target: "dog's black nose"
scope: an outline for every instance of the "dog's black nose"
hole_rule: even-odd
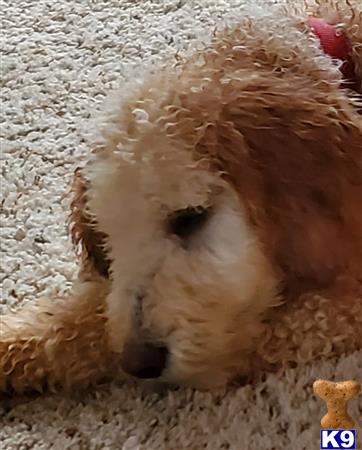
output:
[[[167,363],[168,353],[169,353],[167,347],[163,346],[159,346],[145,342],[138,342],[134,340],[130,340],[125,343],[121,357],[121,365],[123,370],[127,373],[138,378],[144,379],[151,378],[156,378],[160,377]]]

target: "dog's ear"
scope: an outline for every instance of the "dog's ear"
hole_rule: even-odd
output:
[[[313,283],[326,284],[339,273],[361,274],[362,254],[362,151],[361,142],[362,130],[359,117],[350,105],[340,100],[342,95],[337,92],[332,116],[328,104],[321,98],[309,103],[307,107],[292,96],[257,94],[237,100],[237,94],[225,105],[218,121],[208,128],[203,139],[199,144],[198,153],[211,155],[217,166],[239,195],[251,222],[258,234],[268,256],[292,280],[309,280]],[[259,99],[266,104],[258,105]]]
[[[109,278],[110,261],[106,253],[104,246],[106,238],[105,234],[97,230],[97,223],[91,216],[87,210],[87,195],[89,183],[82,174],[81,169],[77,168],[75,172],[71,189],[73,197],[71,203],[71,208],[69,220],[69,230],[73,244],[81,262],[80,276],[84,276],[91,275],[95,273],[105,278]]]

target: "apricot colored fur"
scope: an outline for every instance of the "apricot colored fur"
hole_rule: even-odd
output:
[[[244,374],[248,375],[309,362],[315,358],[336,356],[362,347],[362,121],[356,98],[362,91],[362,45],[361,6],[356,2],[342,1],[312,3],[310,8],[294,2],[274,16],[253,15],[217,34],[210,46],[148,78],[133,96],[125,96],[121,111],[112,117],[104,132],[105,144],[96,149],[85,169],[75,175],[70,231],[81,258],[79,279],[67,299],[40,300],[36,305],[28,305],[18,312],[1,317],[0,340],[0,391],[19,392],[35,390],[84,387],[119,373],[118,355],[108,343],[108,333],[115,334],[115,321],[108,324],[106,303],[115,283],[113,268],[114,252],[107,234],[100,226],[103,218],[96,214],[98,193],[108,175],[92,169],[107,163],[122,146],[153,141],[153,136],[161,136],[177,148],[181,146],[194,161],[204,161],[207,173],[220,180],[235,192],[245,208],[248,224],[256,235],[279,288],[266,302],[249,308],[250,320],[245,319],[243,342],[227,337],[231,347],[225,350],[225,371],[215,384]],[[342,90],[340,72],[323,53],[315,37],[308,28],[308,14],[323,16],[342,27],[351,40],[357,82],[356,91]],[[133,111],[142,108],[153,127],[151,131],[140,121],[134,121]],[[203,385],[204,379],[200,376],[195,383]],[[187,381],[187,368],[181,382]]]

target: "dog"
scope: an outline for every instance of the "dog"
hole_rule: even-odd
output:
[[[294,3],[247,12],[239,22],[215,33],[210,44],[146,77],[142,83],[129,83],[102,130],[103,140],[95,145],[85,166],[75,172],[69,229],[79,258],[80,273],[70,295],[62,299],[45,299],[3,317],[0,338],[0,391],[8,393],[83,388],[117,376],[210,389],[242,377],[256,377],[262,373],[308,363],[314,359],[329,358],[362,348],[362,125],[359,97],[362,92],[362,8],[357,0],[324,1],[309,5]]]

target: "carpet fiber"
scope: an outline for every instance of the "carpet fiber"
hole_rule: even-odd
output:
[[[0,13],[2,22],[1,61],[1,158],[2,162],[1,185],[1,288],[0,313],[9,306],[15,308],[42,295],[58,295],[68,291],[76,270],[73,254],[65,230],[68,202],[66,195],[73,169],[84,162],[88,146],[87,137],[93,128],[91,114],[100,109],[106,93],[119,87],[131,74],[189,48],[228,16],[236,16],[245,3],[259,3],[253,0],[144,0],[81,0],[9,0],[0,2]],[[282,377],[269,376],[256,386],[232,387],[212,394],[183,389],[159,393],[151,393],[134,386],[111,385],[78,398],[51,396],[34,399],[21,399],[13,403],[0,406],[0,449],[5,450],[46,449],[197,450],[201,449],[264,450],[311,450],[319,448],[319,422],[325,406],[311,394],[311,385],[316,378],[341,379],[362,378],[362,352],[341,358],[338,362],[320,363],[290,371]],[[362,416],[362,395],[349,406],[354,419]]]

